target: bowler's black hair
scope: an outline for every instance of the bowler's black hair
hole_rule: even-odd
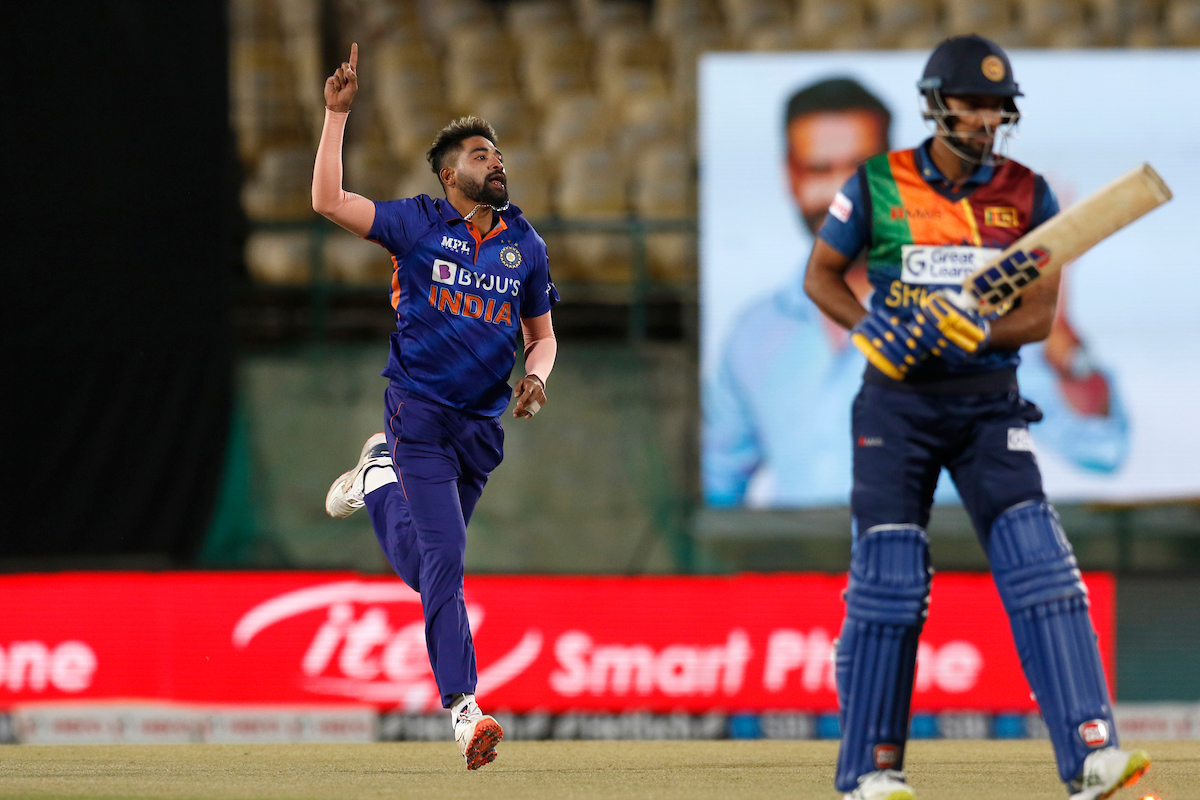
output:
[[[446,125],[438,134],[426,155],[434,173],[440,175],[440,170],[457,156],[465,139],[475,136],[481,136],[487,139],[495,146],[498,141],[493,127],[486,121],[474,116],[464,116]]]

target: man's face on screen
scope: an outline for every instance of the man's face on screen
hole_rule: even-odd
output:
[[[852,176],[860,162],[885,150],[887,146],[884,120],[877,112],[865,109],[843,110],[802,114],[791,121],[787,126],[789,182],[794,199],[808,229],[815,235],[822,223],[829,205],[846,180]]]
[[[507,179],[500,151],[487,139],[481,136],[475,136],[463,140],[462,150],[455,164],[455,172],[458,188],[471,201],[496,207],[501,206],[508,201]]]

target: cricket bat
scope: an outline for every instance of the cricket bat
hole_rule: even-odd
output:
[[[963,281],[961,301],[976,305],[980,315],[995,312],[1022,293],[1035,281],[1053,273],[1103,240],[1171,199],[1172,194],[1168,186],[1149,164],[1145,163],[1100,189],[1079,203],[1056,215],[1022,237],[987,264],[981,267]]]

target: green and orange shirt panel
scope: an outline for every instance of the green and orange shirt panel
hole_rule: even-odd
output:
[[[874,290],[872,308],[884,306],[902,318],[911,317],[925,292],[958,286],[965,275],[1057,212],[1057,201],[1043,178],[1011,159],[996,167],[983,166],[958,188],[945,179],[928,155],[929,141],[915,149],[886,153],[866,161],[838,194],[818,235],[834,249],[850,258],[863,253]],[[963,365],[950,365],[933,358],[913,376],[919,381],[948,373],[971,373],[1015,367],[1019,360],[1016,351],[988,351]]]

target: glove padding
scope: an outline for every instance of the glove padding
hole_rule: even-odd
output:
[[[896,380],[903,380],[910,369],[928,356],[930,350],[923,340],[913,336],[909,330],[910,324],[903,322],[886,309],[876,309],[865,316],[851,331],[851,340],[854,344],[880,372]]]
[[[957,363],[970,359],[986,348],[991,333],[989,322],[968,306],[958,293],[951,290],[944,289],[924,296],[910,326],[910,335],[918,340],[929,354]]]

